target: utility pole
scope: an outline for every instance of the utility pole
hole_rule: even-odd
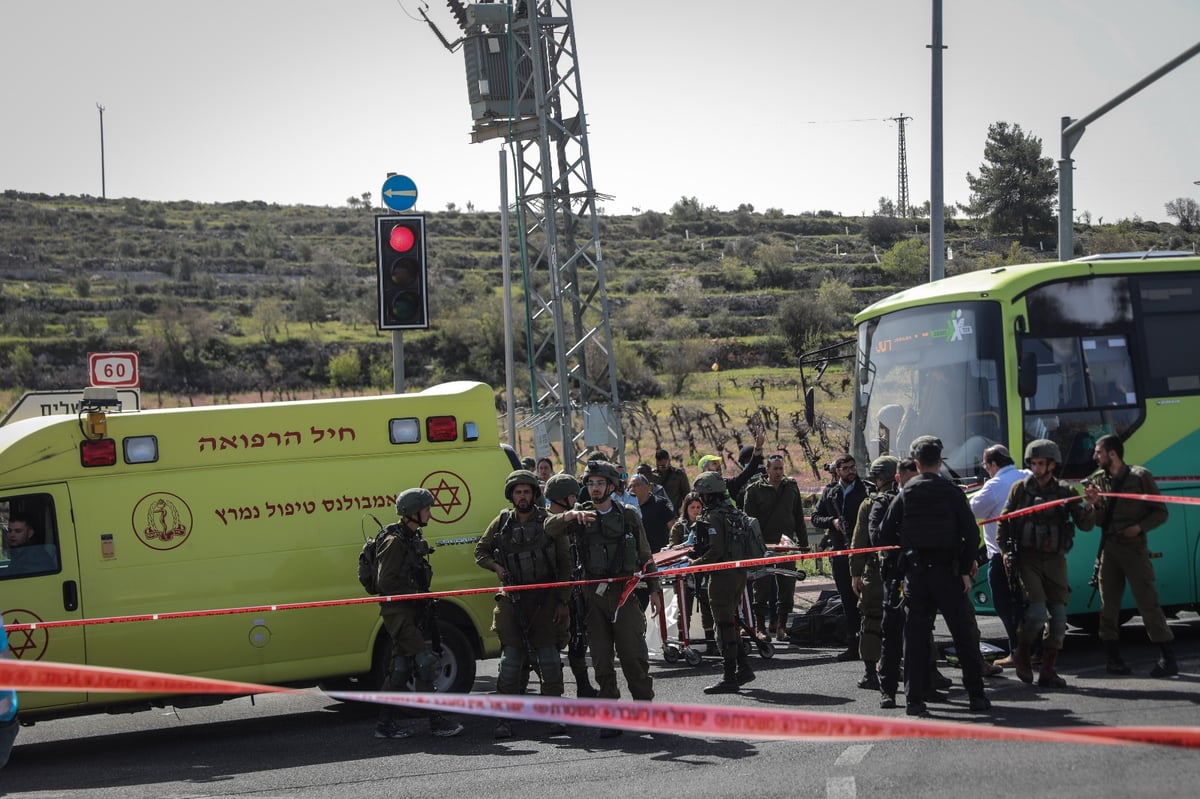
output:
[[[901,115],[890,119],[898,123],[898,175],[897,208],[898,216],[902,219],[907,219],[909,212],[909,192],[906,151],[905,122],[910,121],[912,117]]]
[[[106,199],[105,164],[104,141],[104,136],[103,115],[106,108],[97,101],[96,106],[99,112],[100,130],[100,144],[101,164],[102,186],[102,200]]]
[[[533,395],[533,416],[528,425],[557,426],[564,468],[573,472],[585,449],[599,445],[610,447],[614,464],[624,467],[624,441],[604,266],[599,239],[598,196],[593,184],[571,0],[517,0],[469,5],[455,0],[448,5],[466,36],[451,45],[433,28],[439,39],[451,50],[463,45],[474,128],[471,134],[475,143],[501,137],[508,145],[513,163],[519,263],[515,264],[527,299],[526,340]]]
[[[945,267],[943,127],[942,18],[942,0],[932,0],[932,42],[930,46],[932,58],[931,101],[931,157],[929,274],[931,283],[944,277]]]

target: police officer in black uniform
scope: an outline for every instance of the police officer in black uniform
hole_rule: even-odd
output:
[[[963,491],[940,475],[942,444],[936,437],[922,435],[913,442],[911,452],[920,473],[908,482],[889,507],[879,532],[880,544],[901,546],[903,554],[904,587],[908,610],[904,634],[906,713],[911,716],[928,715],[925,697],[929,679],[930,633],[936,612],[942,612],[960,658],[971,710],[984,711],[992,707],[983,690],[982,665],[967,596],[971,583],[971,573],[978,551],[979,531]]]

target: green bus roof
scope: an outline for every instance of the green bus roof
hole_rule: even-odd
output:
[[[1200,271],[1200,257],[1193,253],[1173,253],[1129,254],[1124,257],[1092,257],[1064,262],[1058,261],[999,267],[960,274],[900,291],[872,304],[857,314],[854,319],[855,326],[889,312],[941,302],[985,300],[1013,300],[1037,285],[1073,277],[1159,271]]]

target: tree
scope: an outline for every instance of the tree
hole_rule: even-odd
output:
[[[929,251],[927,246],[917,239],[906,239],[898,243],[880,257],[879,266],[899,285],[913,285],[921,281],[927,272],[929,260]]]
[[[1191,198],[1180,197],[1165,204],[1165,210],[1168,216],[1176,218],[1181,228],[1189,232],[1200,228],[1200,203]]]
[[[362,364],[359,352],[356,348],[350,348],[335,355],[330,359],[327,369],[331,385],[338,390],[353,389],[361,384],[362,374]]]
[[[664,215],[658,212],[651,210],[637,217],[635,221],[635,229],[639,235],[648,238],[658,238],[665,231],[665,219]]]
[[[1057,191],[1057,173],[1051,158],[1042,156],[1042,141],[1037,137],[1026,133],[1017,125],[998,121],[990,126],[984,152],[985,163],[981,164],[978,177],[968,172],[967,181],[971,191],[969,210],[973,216],[985,219],[990,233],[1008,233],[1019,231],[1023,242],[1031,242],[1031,234],[1054,231],[1054,203]]]

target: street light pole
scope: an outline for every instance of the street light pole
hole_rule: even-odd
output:
[[[102,200],[106,199],[105,167],[104,144],[104,136],[103,115],[106,108],[97,101],[96,106],[99,112],[100,126],[100,146],[101,162],[102,184]]]

